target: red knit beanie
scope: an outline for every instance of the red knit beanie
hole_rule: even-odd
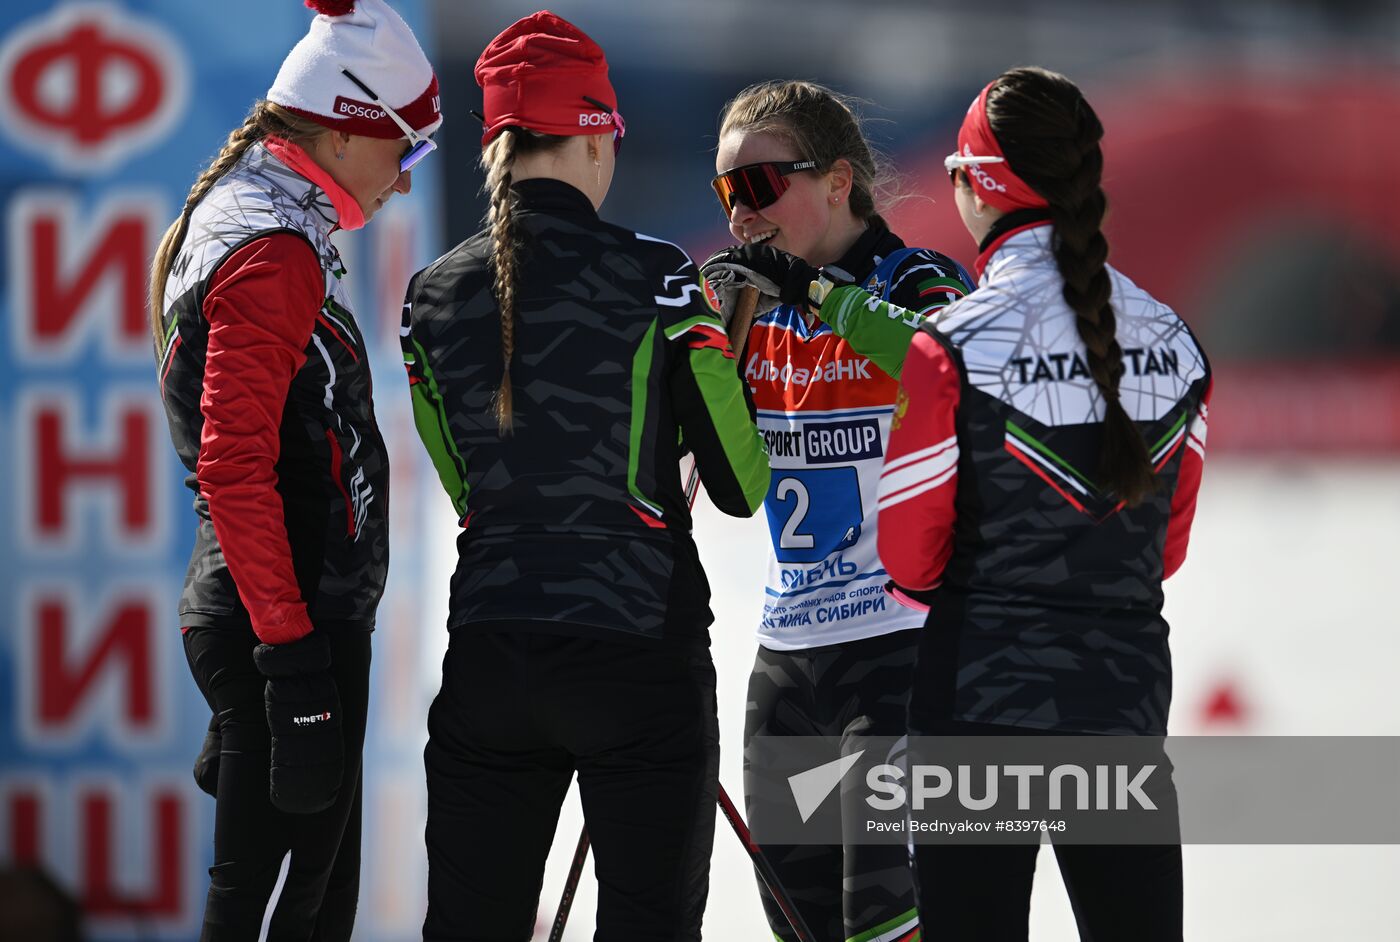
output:
[[[473,74],[483,90],[484,131],[481,145],[488,145],[505,127],[513,125],[552,135],[598,134],[612,126],[612,115],[585,100],[589,97],[615,110],[617,97],[607,77],[608,65],[602,49],[576,26],[548,11],[539,11],[512,24],[488,44],[478,60]]]

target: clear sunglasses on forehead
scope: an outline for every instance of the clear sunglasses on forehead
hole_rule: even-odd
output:
[[[945,157],[944,166],[949,176],[950,182],[956,186],[956,175],[958,171],[968,166],[973,166],[990,163],[1001,163],[1005,161],[1004,157],[992,156],[974,156],[955,153]]]
[[[620,151],[626,130],[625,122],[621,114],[600,101],[589,96],[583,96],[583,100],[589,104],[603,111],[610,116],[613,127],[613,143],[615,157]]]
[[[399,160],[400,174],[409,171],[426,156],[437,148],[436,143],[430,138],[413,129],[398,113],[380,99],[374,91],[347,69],[342,68],[342,73],[361,90],[403,131],[409,142],[409,147]]]

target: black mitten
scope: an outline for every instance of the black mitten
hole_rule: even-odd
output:
[[[220,728],[217,715],[211,717],[201,750],[196,759],[193,768],[194,780],[200,789],[211,796],[217,797],[217,785],[219,770],[219,762],[222,742]]]
[[[344,751],[338,691],[331,672],[330,644],[326,635],[316,631],[296,641],[279,645],[259,644],[253,654],[259,671],[268,678],[265,690],[266,713],[271,735],[270,799],[276,808],[291,813],[314,813],[330,807],[337,798],[343,773]]]

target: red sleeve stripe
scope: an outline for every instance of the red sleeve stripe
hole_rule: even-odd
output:
[[[956,476],[957,469],[955,460],[953,466],[937,477],[897,492],[887,492],[882,485],[880,492],[877,507],[878,511],[883,511],[933,490],[947,483]]]
[[[724,353],[727,358],[734,359],[734,354],[730,348],[728,340],[721,334],[717,336],[708,332],[701,335],[692,337],[688,342],[688,347],[693,350],[706,349],[717,349]]]
[[[887,466],[881,477],[878,493],[878,509],[882,511],[934,489],[946,483],[955,475],[960,453],[954,436],[935,446],[904,456]]]
[[[1208,432],[1206,407],[1202,405],[1196,418],[1191,424],[1187,441],[1187,445],[1204,460]]]
[[[927,459],[950,447],[956,447],[956,435],[949,437],[934,445],[915,451],[911,452],[896,459],[890,460],[885,466],[882,472],[882,477],[907,466]]]

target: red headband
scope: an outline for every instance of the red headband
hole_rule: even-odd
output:
[[[994,81],[985,87],[969,108],[958,135],[958,153],[963,156],[994,156],[1003,158],[1002,162],[970,165],[963,168],[975,191],[987,204],[1005,212],[1026,208],[1048,208],[1048,201],[1028,185],[1012,171],[990,126],[986,112],[986,99]]]
[[[560,136],[602,133],[612,127],[612,116],[584,100],[588,96],[615,110],[617,98],[608,78],[608,65],[603,50],[576,26],[547,11],[540,11],[513,24],[494,39],[482,53],[473,72],[482,89],[485,126],[482,141],[484,147],[507,126],[518,125],[542,133]]]

